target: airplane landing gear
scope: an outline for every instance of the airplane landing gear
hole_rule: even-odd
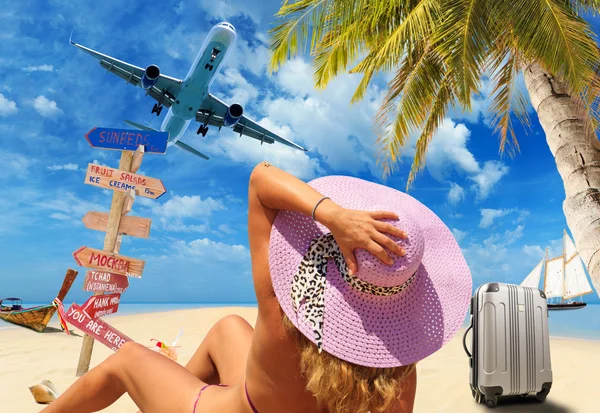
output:
[[[206,63],[205,68],[206,69],[210,71],[214,70],[213,69],[213,65],[212,65],[208,63]]]
[[[157,116],[160,116],[163,106],[163,105],[158,104],[154,104],[154,106],[151,112],[152,113],[156,113]]]
[[[200,126],[197,131],[197,135],[202,134],[203,137],[205,137],[207,132],[209,128],[205,125],[200,125]]]

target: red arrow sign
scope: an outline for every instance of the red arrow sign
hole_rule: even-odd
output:
[[[81,308],[88,316],[94,319],[110,314],[117,312],[120,299],[120,294],[105,294],[103,295],[99,295],[91,296],[84,304]]]
[[[123,334],[102,320],[100,319],[92,319],[86,315],[78,305],[74,303],[72,305],[65,314],[65,318],[67,322],[113,350],[113,351],[117,351],[125,342],[134,341]]]
[[[84,291],[96,292],[123,293],[128,288],[129,284],[128,278],[122,275],[96,271],[92,270],[87,270],[83,286]]]
[[[78,264],[83,267],[96,269],[107,272],[124,275],[140,279],[145,265],[145,261],[137,259],[110,253],[105,251],[95,249],[84,246],[73,253],[73,255]]]

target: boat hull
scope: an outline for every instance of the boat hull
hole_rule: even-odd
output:
[[[8,322],[18,325],[30,328],[38,332],[43,332],[58,308],[52,303],[51,304],[17,310],[3,309],[0,305],[0,318]],[[62,302],[72,285],[78,273],[78,272],[72,269],[68,269],[66,273],[60,290],[56,298]]]
[[[55,313],[57,308],[52,305],[43,306],[20,310],[12,311],[0,311],[0,318],[8,322],[18,325],[30,328],[38,332],[42,332],[45,328]]]
[[[584,308],[587,304],[583,302],[573,302],[571,303],[566,303],[550,304],[549,302],[548,306],[547,304],[548,310],[555,311],[561,311],[574,310]]]

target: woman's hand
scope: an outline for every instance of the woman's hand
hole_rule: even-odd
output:
[[[406,255],[406,251],[386,234],[401,238],[407,238],[406,232],[389,223],[378,221],[384,219],[397,220],[398,216],[394,213],[383,211],[362,211],[339,208],[329,221],[327,226],[338,244],[346,260],[350,274],[355,274],[358,270],[354,249],[358,248],[364,249],[372,253],[384,263],[390,265],[394,262],[386,249],[400,256]]]

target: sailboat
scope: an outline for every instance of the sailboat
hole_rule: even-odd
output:
[[[585,307],[586,303],[582,301],[582,296],[594,292],[588,281],[584,265],[582,260],[571,237],[563,229],[563,255],[548,260],[548,248],[544,257],[521,283],[522,286],[526,286],[539,288],[540,280],[543,276],[544,281],[543,290],[546,294],[549,310],[566,310],[579,309]],[[573,301],[575,297],[579,297],[580,301]]]

